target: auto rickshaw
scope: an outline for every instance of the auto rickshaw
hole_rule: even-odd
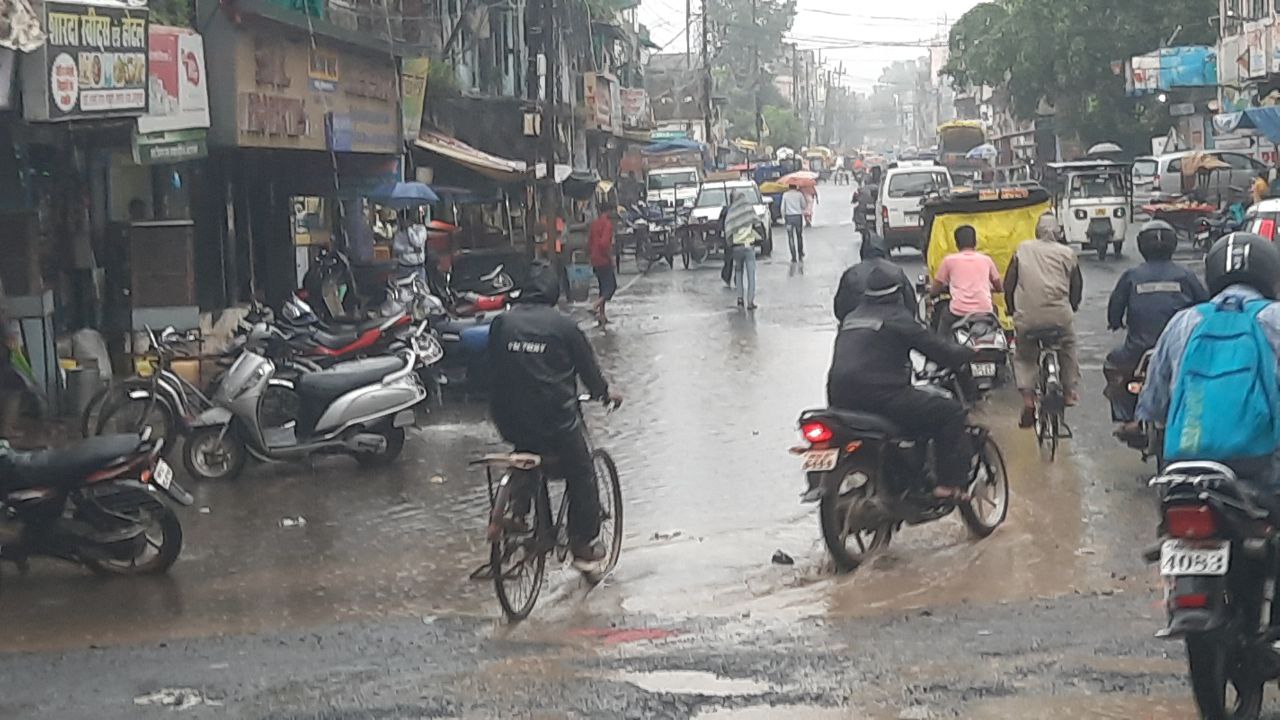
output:
[[[927,198],[923,206],[922,217],[928,242],[926,256],[930,278],[934,277],[944,258],[957,251],[954,239],[955,230],[967,224],[975,229],[978,239],[977,251],[990,255],[1003,277],[1017,249],[1022,242],[1034,239],[1037,222],[1044,213],[1053,211],[1050,194],[1038,185],[1028,184],[1019,186],[997,187],[974,190],[960,189]],[[996,294],[993,299],[1002,324],[1006,330],[1012,329],[1012,322],[1007,313],[1002,295]],[[922,299],[922,317],[925,303]]]
[[[1055,197],[1055,211],[1063,227],[1067,243],[1080,245],[1097,253],[1099,260],[1105,260],[1110,250],[1119,257],[1127,235],[1133,196],[1130,164],[1105,160],[1083,160],[1070,162],[1048,164],[1052,177],[1052,187]]]

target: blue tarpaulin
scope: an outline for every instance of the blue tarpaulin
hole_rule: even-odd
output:
[[[683,152],[692,150],[701,152],[705,150],[705,145],[698,141],[687,139],[680,139],[676,138],[652,143],[642,149],[642,154],[651,155],[678,152]]]
[[[1206,46],[1183,46],[1160,49],[1159,89],[1165,90],[1183,87],[1213,87],[1218,85],[1217,56],[1214,48]]]
[[[1273,143],[1280,144],[1280,107],[1262,107],[1260,108],[1249,108],[1239,112],[1219,114],[1213,118],[1215,133],[1220,134],[1227,134],[1240,129],[1254,129]]]

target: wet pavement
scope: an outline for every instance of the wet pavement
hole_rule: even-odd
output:
[[[1153,574],[1139,559],[1156,520],[1139,456],[1114,442],[1101,391],[1101,360],[1116,339],[1105,331],[1105,296],[1137,253],[1104,263],[1083,256],[1087,300],[1078,320],[1085,402],[1068,414],[1075,436],[1051,465],[1016,423],[1017,395],[1007,389],[981,408],[1006,456],[1013,490],[1009,519],[991,538],[974,543],[956,518],[904,530],[889,549],[855,574],[835,577],[824,554],[815,509],[797,502],[803,479],[790,448],[800,411],[821,405],[835,327],[830,308],[839,274],[857,258],[857,241],[843,204],[821,205],[804,265],[789,264],[780,227],[775,258],[760,263],[759,311],[741,312],[718,278],[718,261],[690,271],[659,266],[641,276],[627,259],[608,330],[588,329],[609,379],[628,399],[618,413],[589,410],[594,437],[619,462],[625,499],[624,550],[616,572],[592,590],[572,570],[553,571],[532,619],[514,629],[501,622],[490,584],[467,580],[489,553],[482,533],[488,498],[483,473],[466,468],[467,459],[504,448],[477,404],[457,401],[435,410],[394,468],[372,473],[343,458],[253,468],[234,484],[195,486],[196,506],[183,514],[186,547],[169,577],[106,581],[74,567],[38,562],[25,578],[6,568],[0,602],[6,621],[0,640],[0,717],[162,717],[184,702],[186,717],[300,717],[1095,718],[1193,717],[1181,647],[1150,638],[1163,621]],[[922,271],[919,256],[896,257],[912,276]],[[796,558],[790,567],[769,562],[778,548]]]

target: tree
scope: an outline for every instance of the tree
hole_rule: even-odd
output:
[[[770,79],[775,72],[789,71],[791,58],[784,56],[784,36],[790,29],[795,16],[795,0],[707,0],[706,9],[711,37],[709,47],[717,94],[728,98],[726,118],[731,136],[753,138],[755,134],[755,111],[757,95],[762,106],[783,106],[786,102],[777,91]]]
[[[1011,112],[1019,118],[1033,118],[1043,101],[1055,106],[1059,127],[1079,135],[1084,143],[1113,139],[1129,147],[1144,145],[1152,126],[1142,121],[1141,106],[1124,95],[1124,79],[1112,72],[1112,63],[1159,48],[1178,30],[1177,42],[1184,44],[1214,44],[1214,31],[1204,20],[1217,12],[1217,0],[1168,0],[1158,3],[1087,0],[1053,3],[1041,0],[997,0],[976,5],[954,25],[949,37],[950,60],[943,70],[957,88],[984,85],[1008,89]]]
[[[762,112],[768,132],[767,142],[774,147],[780,147],[785,146],[797,150],[807,145],[807,129],[791,108],[777,105],[766,105]]]

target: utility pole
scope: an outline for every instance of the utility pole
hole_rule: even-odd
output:
[[[546,164],[546,176],[549,185],[554,183],[554,166],[556,161],[557,139],[557,98],[559,47],[557,32],[557,0],[543,0],[543,50],[545,58],[544,97],[542,129],[543,151],[543,160]]]
[[[685,5],[685,16],[686,20],[685,27],[686,53],[685,64],[686,70],[691,69],[691,51],[692,19],[692,0],[686,0]]]
[[[763,150],[763,138],[764,126],[760,93],[760,51],[758,39],[759,35],[758,14],[758,0],[751,0],[752,35],[752,86],[754,106],[755,133],[759,151]]]
[[[714,150],[713,127],[713,120],[712,115],[713,109],[712,96],[713,88],[709,49],[710,39],[708,20],[708,0],[702,0],[701,35],[701,49],[704,122],[704,142]]]

